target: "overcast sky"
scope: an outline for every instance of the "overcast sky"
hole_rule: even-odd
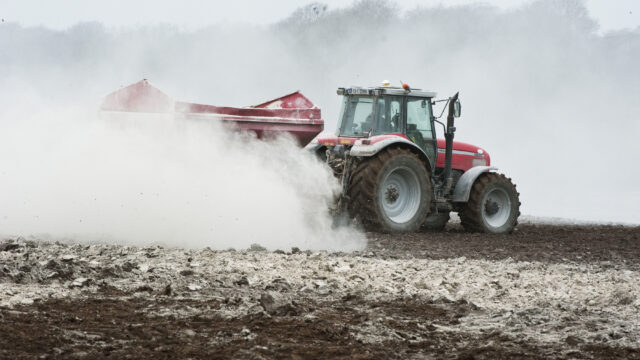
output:
[[[169,23],[192,29],[218,23],[253,23],[262,24],[274,22],[288,15],[298,7],[313,2],[296,0],[230,0],[191,0],[171,1],[149,0],[112,0],[108,1],[74,0],[45,1],[39,0],[1,0],[0,5],[0,18],[7,22],[16,22],[26,26],[42,25],[50,28],[63,29],[82,21],[98,21],[110,27]],[[602,31],[615,30],[640,27],[640,0],[585,0],[592,16],[600,23]],[[397,2],[404,9],[410,9],[420,5],[432,6],[443,4],[449,6],[479,2],[474,0],[402,0]],[[481,2],[505,9],[521,5],[531,0],[485,0]],[[342,0],[320,0],[333,8],[343,7],[353,2]]]

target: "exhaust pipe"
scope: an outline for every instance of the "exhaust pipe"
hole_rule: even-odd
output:
[[[446,147],[445,154],[445,166],[443,174],[444,188],[443,195],[447,195],[451,189],[453,180],[451,171],[452,169],[452,151],[454,134],[456,129],[454,125],[455,113],[455,105],[458,99],[459,93],[456,93],[449,101],[448,115],[447,120],[447,126],[445,134]]]

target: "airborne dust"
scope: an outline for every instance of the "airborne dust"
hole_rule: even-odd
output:
[[[581,1],[536,1],[515,10],[504,11],[485,6],[419,8],[403,12],[391,1],[361,1],[346,9],[332,10],[316,3],[299,9],[278,23],[267,26],[216,25],[190,32],[167,25],[112,29],[97,23],[82,23],[63,31],[6,22],[0,25],[0,190],[0,233],[15,235],[48,234],[55,238],[79,236],[141,244],[156,243],[198,247],[243,248],[255,242],[272,249],[294,247],[350,251],[364,246],[363,234],[352,228],[332,230],[325,206],[338,188],[322,165],[303,155],[286,137],[267,144],[201,124],[177,124],[160,119],[119,124],[105,123],[96,113],[102,95],[145,77],[178,100],[233,106],[250,105],[299,89],[322,108],[327,129],[333,130],[338,109],[335,87],[378,84],[382,78],[407,81],[413,86],[438,91],[443,98],[460,89],[464,115],[458,122],[457,139],[482,146],[492,155],[493,163],[514,179],[520,189],[523,214],[611,222],[640,222],[640,192],[637,188],[640,123],[640,30],[601,34]]]

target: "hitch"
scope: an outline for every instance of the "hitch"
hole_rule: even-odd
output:
[[[356,162],[356,158],[351,157],[348,150],[342,145],[338,145],[326,150],[326,162],[333,171],[335,176],[340,179],[341,191],[330,210],[335,217],[338,217],[345,213],[350,199],[347,192],[354,164]]]
[[[350,199],[347,194],[348,186],[350,181],[351,173],[351,169],[355,160],[349,156],[349,152],[348,149],[345,153],[343,170],[341,178],[341,183],[342,189],[338,202],[337,215],[343,214],[346,210],[347,205]]]

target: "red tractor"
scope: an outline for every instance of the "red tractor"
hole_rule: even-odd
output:
[[[358,87],[338,88],[338,95],[343,96],[337,134],[321,134],[305,147],[324,159],[341,181],[343,191],[338,203],[338,208],[359,219],[366,229],[387,232],[414,232],[423,229],[442,230],[450,218],[450,212],[458,212],[463,227],[469,231],[493,233],[510,233],[515,229],[519,215],[519,194],[510,179],[494,171],[496,167],[491,167],[489,154],[483,149],[472,145],[453,141],[455,130],[454,119],[460,116],[461,106],[457,94],[447,100],[448,112],[446,126],[433,115],[436,93],[412,89],[404,83],[401,88],[386,86],[366,88]],[[445,139],[436,139],[435,124],[443,125]]]

